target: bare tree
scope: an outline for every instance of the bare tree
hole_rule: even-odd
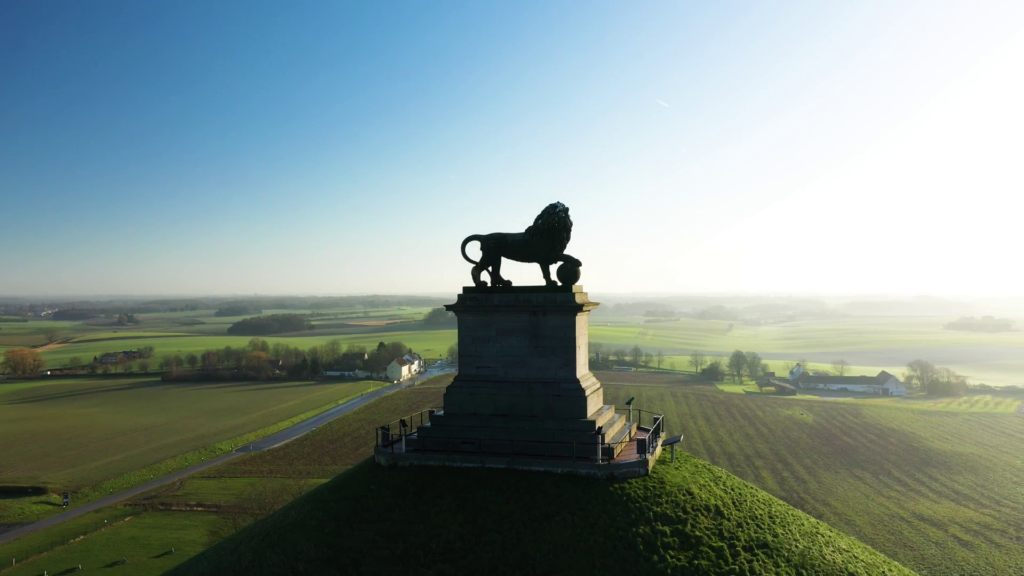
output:
[[[55,328],[47,328],[44,333],[44,337],[47,344],[51,344],[57,341],[60,336],[58,330]]]
[[[655,355],[655,360],[657,368],[660,372],[665,359],[664,353],[659,349]]]
[[[728,362],[728,370],[733,376],[735,381],[738,383],[742,382],[742,378],[745,371],[746,370],[747,358],[743,351],[736,349],[731,355]]]
[[[746,361],[745,369],[750,378],[755,380],[766,372],[767,365],[756,352],[749,352],[745,353]]]
[[[634,365],[639,365],[643,357],[643,350],[636,344],[630,351],[630,357]]]
[[[831,365],[833,374],[837,376],[845,376],[849,370],[849,363],[843,359],[838,359],[832,361]]]
[[[915,386],[922,389],[926,389],[929,384],[937,378],[937,370],[935,366],[928,362],[920,359],[916,359],[907,364],[907,369],[904,373],[904,382],[909,386]]]
[[[695,374],[700,372],[706,364],[706,359],[705,355],[695,350],[690,356],[689,363],[694,369]]]
[[[141,361],[139,364],[139,368],[142,373],[148,373],[149,367],[149,362],[145,361]]]
[[[199,358],[193,353],[189,353],[185,359],[190,368],[190,369],[194,370],[199,363]]]
[[[649,368],[650,365],[654,359],[654,356],[648,352],[644,352],[640,360],[642,364],[645,368]]]

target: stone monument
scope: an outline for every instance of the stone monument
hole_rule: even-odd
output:
[[[598,475],[631,476],[646,474],[657,455],[664,422],[660,415],[651,415],[650,426],[640,426],[631,409],[619,411],[604,402],[602,385],[589,370],[589,312],[597,307],[575,283],[580,277],[581,261],[564,253],[572,232],[568,207],[556,202],[548,206],[524,233],[472,235],[462,243],[462,256],[471,263],[474,286],[465,287],[455,303],[445,307],[458,317],[459,372],[445,392],[443,410],[431,411],[421,425],[406,419],[378,430],[376,461],[389,465],[438,464],[509,467],[569,471]],[[543,286],[514,286],[500,274],[501,258],[540,264],[545,282]],[[479,240],[482,253],[479,263],[466,256],[466,244]],[[556,274],[561,284],[551,279],[549,266],[561,262]],[[490,285],[480,277],[486,270]]]

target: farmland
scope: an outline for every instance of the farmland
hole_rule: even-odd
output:
[[[908,361],[921,358],[969,376],[972,382],[1003,386],[1024,384],[1024,331],[989,333],[943,330],[952,317],[842,316],[759,325],[687,318],[664,322],[646,322],[644,318],[594,315],[591,319],[591,342],[609,350],[637,345],[650,352],[660,351],[666,356],[664,366],[682,370],[689,369],[688,355],[696,349],[710,356],[725,356],[735,349],[757,351],[775,371],[783,371],[786,364],[804,357],[816,369],[827,369],[831,361],[842,357],[851,364],[851,373],[872,375],[883,369],[900,375]],[[141,324],[122,327],[102,319],[79,322],[40,320],[0,324],[0,351],[10,346],[43,346],[47,329],[57,329],[60,341],[41,350],[48,367],[57,368],[74,357],[87,361],[106,351],[153,346],[157,355],[198,353],[211,348],[242,347],[249,338],[227,336],[227,327],[246,317],[216,317],[211,310],[186,312],[139,314]],[[268,337],[268,341],[306,348],[333,340],[372,347],[379,341],[401,340],[428,359],[441,356],[456,339],[454,327],[435,328],[419,322],[429,307],[393,307],[389,308],[344,308],[324,310],[265,310],[263,314],[308,313],[315,330]]]
[[[177,485],[136,498],[125,507],[107,508],[42,532],[30,535],[0,547],[2,557],[24,559],[46,555],[13,569],[0,564],[0,573],[16,575],[41,573],[45,569],[53,573],[80,564],[90,567],[106,566],[123,556],[130,561],[133,574],[160,574],[232,533],[237,527],[231,519],[246,509],[247,495],[276,485],[294,489],[293,478],[303,482],[301,490],[314,487],[365,459],[372,451],[374,440],[372,430],[379,422],[441,404],[444,384],[452,379],[449,374],[417,387],[386,396],[300,438],[275,449],[244,456],[229,464],[210,469]],[[172,547],[176,549],[175,555],[164,554]]]
[[[635,395],[637,406],[666,413],[669,433],[685,433],[683,450],[726,470],[918,572],[928,574],[992,573],[1021,574],[1024,561],[1018,542],[1024,529],[1019,482],[1022,473],[1019,447],[1024,441],[1024,419],[1015,414],[920,409],[908,410],[875,403],[809,401],[725,393],[712,386],[686,385],[672,375],[601,373],[602,380],[631,379],[631,384],[606,384],[606,399],[616,403]],[[193,555],[231,532],[230,516],[246,505],[245,495],[262,485],[283,485],[295,479],[309,489],[361,462],[372,453],[373,425],[440,404],[446,377],[381,399],[274,450],[249,455],[185,480],[182,484],[136,500],[129,511],[141,519],[161,508],[166,518],[180,517],[183,524],[201,526],[206,538],[181,536],[180,542],[193,542],[181,558]],[[102,555],[105,539],[86,538],[62,549],[60,559]],[[154,556],[171,541],[139,534],[140,543],[151,540],[148,556]],[[154,574],[170,567],[163,559]],[[30,563],[26,570],[45,568],[38,563]],[[211,511],[188,511],[201,504]],[[6,556],[17,542],[0,549]]]
[[[723,393],[712,386],[648,385],[606,385],[606,402],[621,402],[633,395],[637,406],[666,413],[669,433],[683,433],[685,450],[728,471],[838,529],[857,538],[912,569],[927,574],[1024,574],[1024,554],[1019,543],[1024,534],[1024,502],[1019,481],[1024,475],[1021,447],[1024,443],[1024,419],[1019,414],[958,412],[926,409],[906,410],[884,404],[810,401]],[[614,373],[601,376],[614,381]]]
[[[46,486],[50,492],[75,491],[179,455],[264,428],[368,390],[373,383],[332,381],[306,382],[162,383],[158,378],[85,378],[38,381],[27,387],[24,383],[0,384],[0,435],[4,440],[0,456],[0,485]],[[0,499],[0,521],[14,521],[19,514],[36,514],[52,511],[51,502],[30,498],[37,505],[25,507],[24,499]]]

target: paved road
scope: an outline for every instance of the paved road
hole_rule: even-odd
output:
[[[288,442],[332,420],[350,412],[389,393],[411,386],[425,379],[452,371],[452,369],[431,370],[414,379],[384,387],[364,394],[274,434],[242,447],[231,453],[226,454],[101,499],[4,533],[0,534],[0,545],[23,536],[55,525],[152,490],[211,467],[224,463],[251,452],[266,450]]]

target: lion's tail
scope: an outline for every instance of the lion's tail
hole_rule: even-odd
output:
[[[468,262],[474,265],[478,265],[480,262],[475,261],[468,257],[466,250],[466,246],[471,242],[476,241],[480,241],[482,244],[483,236],[481,235],[471,235],[465,239],[462,243],[461,248],[461,252],[464,259]]]

